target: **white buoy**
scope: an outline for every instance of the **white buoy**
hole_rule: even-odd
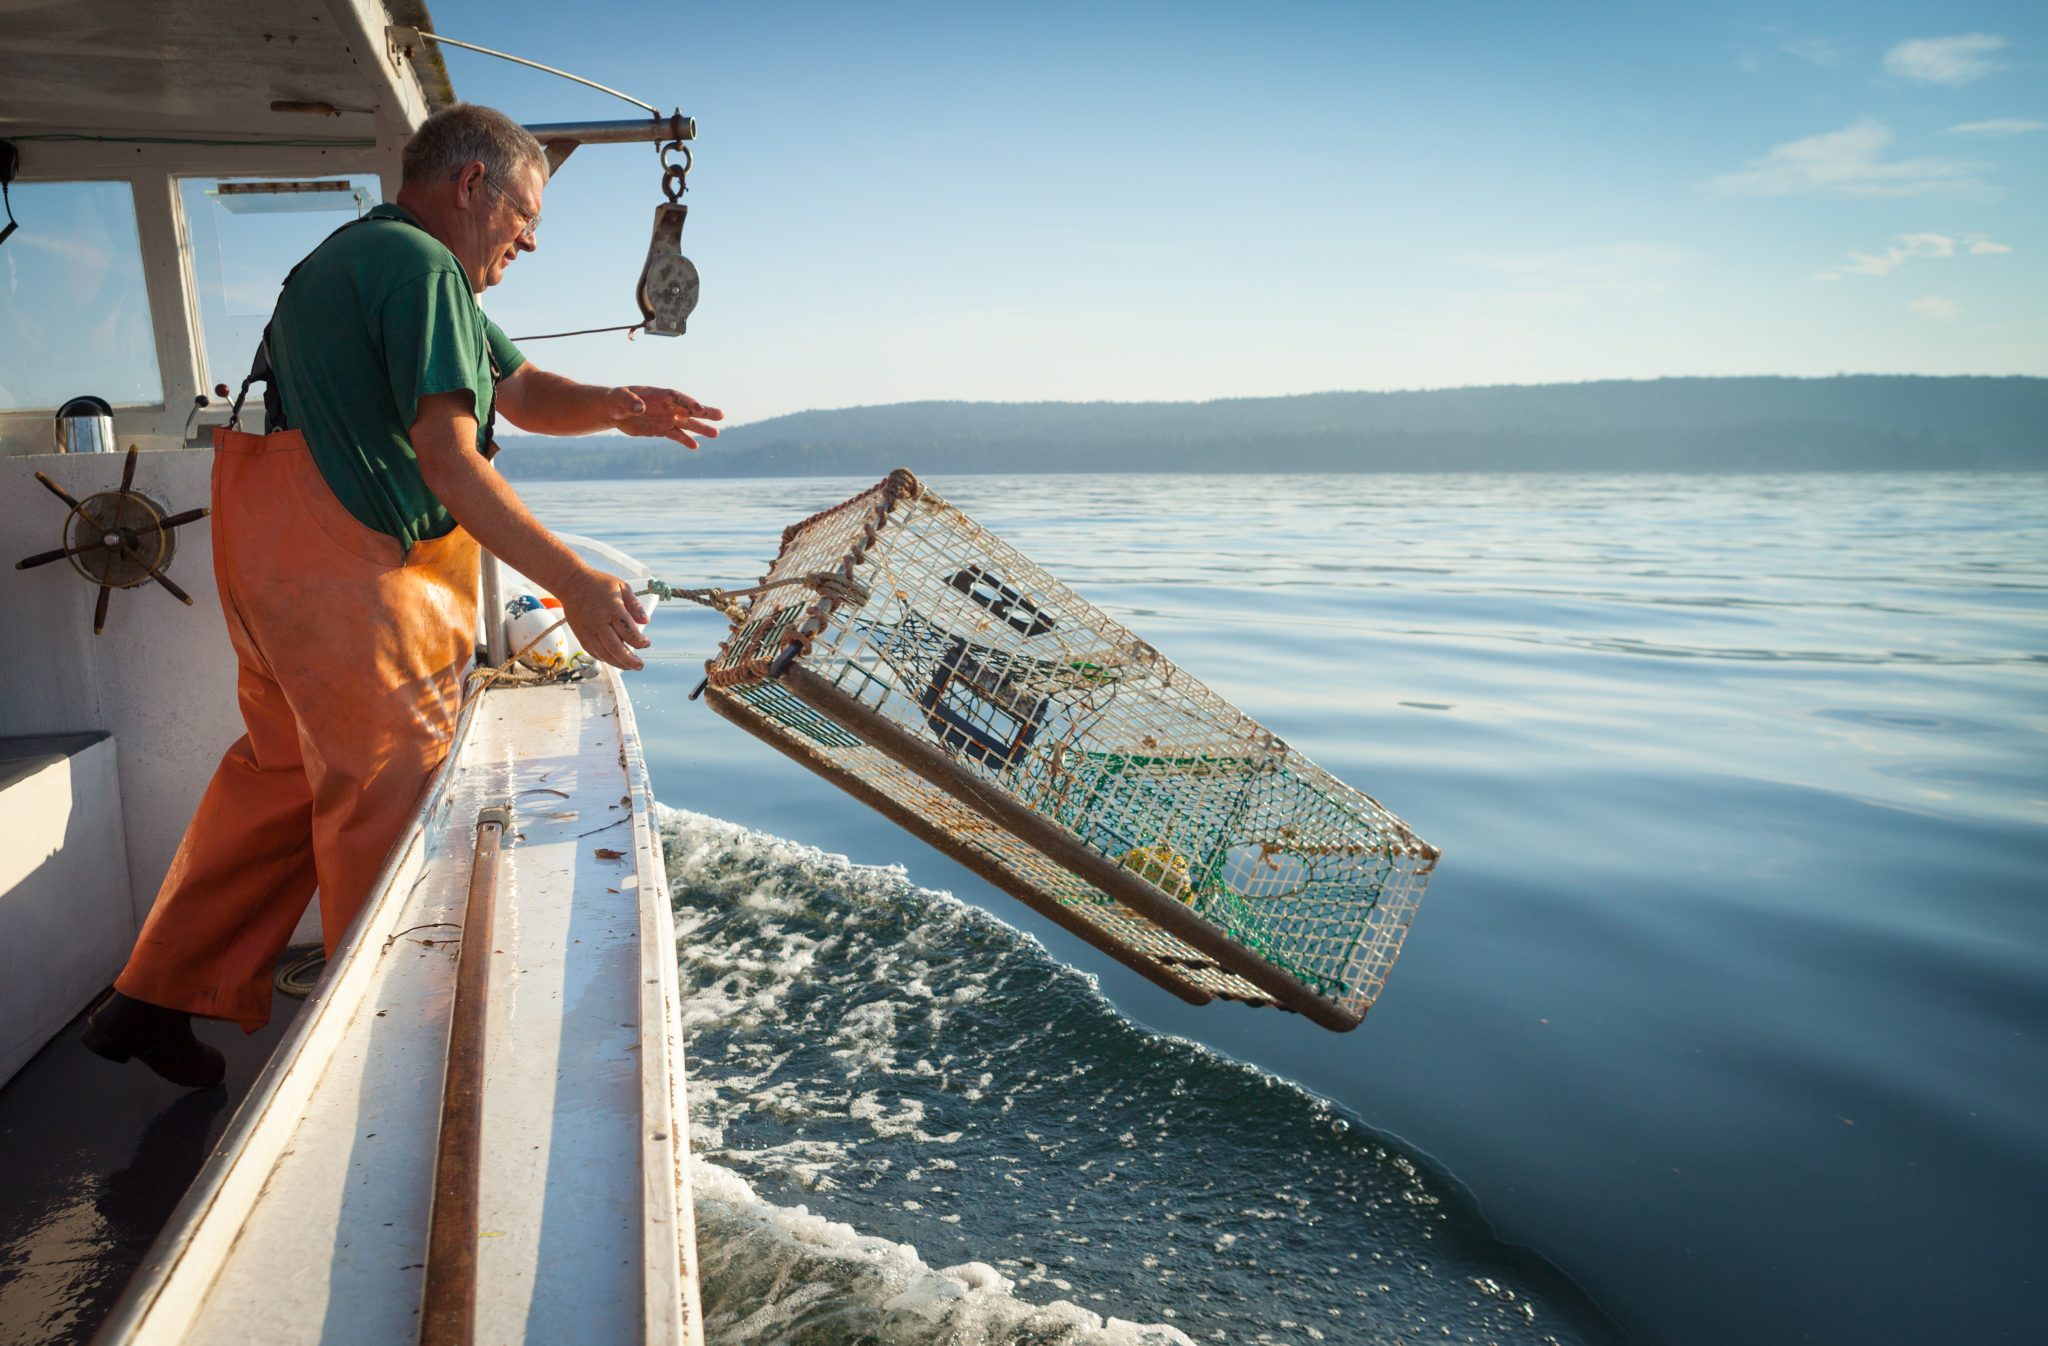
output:
[[[560,600],[543,592],[520,592],[512,595],[505,603],[507,645],[511,650],[520,651],[519,662],[536,672],[552,676],[569,672],[591,661],[566,624],[555,626],[565,616]]]

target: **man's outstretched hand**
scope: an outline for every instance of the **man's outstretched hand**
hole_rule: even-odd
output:
[[[693,449],[698,447],[698,437],[711,438],[720,434],[713,422],[723,420],[723,412],[672,389],[636,385],[611,388],[606,399],[606,411],[616,428],[631,436],[670,438]]]
[[[639,630],[649,618],[627,581],[586,566],[556,593],[570,626],[582,648],[598,660],[622,669],[637,670],[644,666],[632,650],[649,647],[651,641]]]

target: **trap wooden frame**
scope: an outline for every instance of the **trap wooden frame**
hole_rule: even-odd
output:
[[[1192,1004],[1222,998],[1288,1009],[1336,1032],[1356,1027],[1383,985],[1439,853],[1374,800],[1336,780],[901,469],[874,487],[787,529],[755,605],[735,616],[726,641],[707,666],[706,695],[713,709],[1086,941]]]

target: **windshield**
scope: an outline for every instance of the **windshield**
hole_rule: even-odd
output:
[[[126,182],[21,182],[9,192],[20,229],[0,247],[0,410],[53,409],[80,395],[95,395],[118,407],[160,406],[163,393],[145,284],[132,187]]]

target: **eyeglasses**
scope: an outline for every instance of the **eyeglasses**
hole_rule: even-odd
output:
[[[484,181],[514,212],[522,222],[522,237],[531,242],[536,241],[536,235],[542,219],[540,213],[527,211],[511,193],[493,177],[487,174]]]

